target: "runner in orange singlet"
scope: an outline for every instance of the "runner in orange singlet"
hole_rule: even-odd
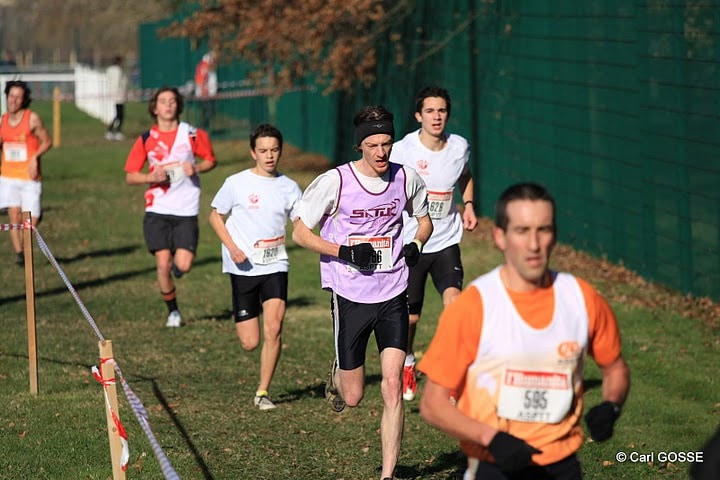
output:
[[[31,213],[33,225],[37,225],[41,217],[41,195],[42,191],[41,176],[41,156],[51,148],[52,142],[48,132],[39,115],[28,108],[31,102],[31,92],[26,82],[15,80],[7,83],[4,92],[7,99],[7,111],[0,120],[0,143],[2,147],[2,157],[0,165],[0,208],[7,208],[10,224],[22,224],[22,212],[27,210]],[[24,256],[21,230],[10,231],[13,248],[16,254],[16,263],[24,265]]]
[[[619,329],[612,309],[596,290],[586,282],[569,274],[549,270],[549,259],[556,240],[555,202],[546,189],[536,184],[526,183],[510,186],[500,197],[495,208],[494,242],[504,256],[504,263],[473,281],[441,314],[437,330],[428,350],[418,366],[428,377],[419,408],[426,421],[459,440],[469,461],[464,480],[546,479],[573,480],[583,478],[576,453],[584,442],[580,420],[583,410],[583,365],[586,354],[594,358],[602,373],[602,402],[589,410],[585,418],[591,437],[597,441],[609,439],[629,390],[629,370],[622,356]],[[447,398],[452,389],[460,393],[456,407]]]

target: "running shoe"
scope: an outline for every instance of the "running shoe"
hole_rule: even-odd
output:
[[[406,365],[403,370],[403,399],[406,401],[411,401],[415,399],[417,388],[417,384],[415,370],[415,365],[414,363],[408,366]]]
[[[254,405],[261,411],[271,410],[276,408],[276,405],[270,400],[269,396],[265,394],[266,395],[256,395],[253,401]]]
[[[181,326],[182,324],[182,318],[178,310],[173,310],[169,315],[167,318],[167,321],[165,326],[171,328],[176,328]]]
[[[343,411],[346,405],[346,404],[335,384],[335,374],[337,370],[337,358],[333,362],[331,370],[325,389],[325,397],[334,412],[339,413]]]

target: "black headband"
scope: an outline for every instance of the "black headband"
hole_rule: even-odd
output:
[[[392,120],[375,120],[373,121],[366,121],[356,126],[355,133],[356,145],[359,146],[366,137],[377,134],[387,134],[394,138],[394,128]]]

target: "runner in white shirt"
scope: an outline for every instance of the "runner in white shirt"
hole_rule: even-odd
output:
[[[470,150],[468,143],[463,137],[445,132],[451,109],[451,99],[446,89],[436,86],[430,86],[421,90],[417,96],[415,117],[420,124],[420,129],[410,133],[394,144],[391,156],[392,161],[414,168],[427,185],[429,212],[434,228],[433,233],[424,247],[418,264],[410,268],[408,292],[409,314],[408,348],[403,376],[403,398],[408,401],[415,399],[417,386],[415,372],[414,339],[424,300],[425,283],[429,273],[446,306],[462,291],[463,273],[459,245],[464,230],[472,231],[477,226],[477,218],[473,209],[474,183],[468,163]],[[417,220],[404,214],[404,240],[413,239],[417,228]],[[465,205],[461,215],[457,208],[454,199],[456,186]]]
[[[282,152],[283,139],[280,131],[271,125],[261,124],[250,134],[250,150],[256,166],[228,177],[211,202],[210,223],[222,243],[223,272],[230,275],[234,318],[237,334],[243,348],[248,351],[254,351],[260,344],[259,314],[262,308],[264,340],[262,348],[259,385],[253,403],[262,411],[276,408],[267,393],[281,353],[281,331],[286,308],[289,263],[285,243],[285,232],[288,221],[297,219],[296,206],[303,193],[296,182],[278,172],[277,168]]]

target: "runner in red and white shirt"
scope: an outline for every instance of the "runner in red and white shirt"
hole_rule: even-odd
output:
[[[166,327],[181,327],[182,319],[177,304],[175,287],[171,272],[178,278],[191,269],[198,242],[198,218],[200,199],[200,185],[199,174],[215,168],[216,160],[208,134],[178,119],[184,108],[183,98],[176,88],[162,86],[150,99],[148,111],[156,121],[155,125],[136,140],[128,156],[125,167],[127,183],[131,185],[150,185],[145,194],[145,213],[143,231],[148,249],[156,258],[158,280],[160,291],[169,311]]]

